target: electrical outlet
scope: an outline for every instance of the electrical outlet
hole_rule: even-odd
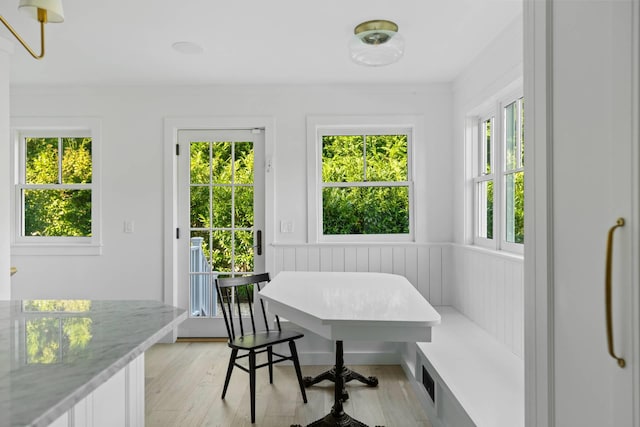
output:
[[[293,233],[294,229],[294,226],[293,221],[289,220],[281,220],[281,224],[280,231],[282,233]]]

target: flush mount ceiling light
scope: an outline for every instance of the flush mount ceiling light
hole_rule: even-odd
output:
[[[48,22],[59,23],[64,21],[64,15],[61,0],[20,0],[18,8],[21,9],[40,22],[40,30],[41,52],[38,56],[32,49],[3,17],[0,14],[0,20],[35,59],[40,59],[44,57],[45,53],[45,44],[44,25]]]
[[[368,66],[381,66],[390,64],[396,62],[402,57],[404,50],[404,40],[398,33],[398,26],[393,22],[386,20],[372,20],[361,23],[354,28],[354,36],[349,44],[350,56],[356,63]]]

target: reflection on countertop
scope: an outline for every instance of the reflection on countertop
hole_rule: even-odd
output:
[[[186,318],[186,311],[154,301],[109,300],[16,300],[12,301],[0,301],[0,415],[0,427],[32,425],[46,425],[45,420],[52,420],[68,410],[70,404],[83,398],[172,330]]]

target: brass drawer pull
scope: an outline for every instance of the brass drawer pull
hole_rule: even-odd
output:
[[[617,356],[614,350],[613,325],[612,312],[612,282],[612,257],[613,235],[616,229],[625,225],[625,220],[622,218],[618,218],[615,225],[611,227],[608,233],[606,255],[605,288],[606,329],[607,333],[608,352],[617,362],[620,367],[624,368],[626,365],[625,359]]]

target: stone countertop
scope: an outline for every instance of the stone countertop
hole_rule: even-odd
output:
[[[54,421],[172,330],[187,317],[186,311],[154,301],[120,300],[16,300],[12,301],[0,301],[0,427],[29,426],[45,426]]]

